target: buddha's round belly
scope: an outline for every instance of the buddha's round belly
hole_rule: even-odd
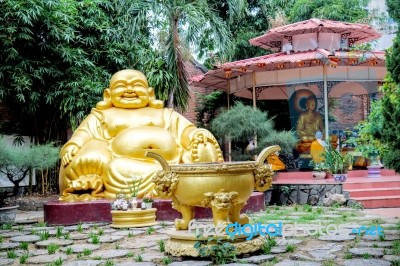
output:
[[[114,139],[111,143],[111,147],[114,154],[136,158],[144,158],[147,151],[151,151],[159,154],[167,160],[171,160],[175,158],[177,154],[177,145],[175,140],[167,130],[161,128],[155,127],[142,127],[138,128],[134,128],[126,129],[119,133]]]

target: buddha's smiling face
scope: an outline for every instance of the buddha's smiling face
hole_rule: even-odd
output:
[[[147,106],[149,102],[149,90],[148,83],[146,78],[141,72],[134,70],[122,70],[113,75],[110,81],[109,91],[112,104],[116,107],[121,108],[141,108]]]

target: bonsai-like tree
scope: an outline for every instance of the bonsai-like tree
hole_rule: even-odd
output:
[[[297,142],[297,139],[292,131],[276,131],[274,128],[274,124],[273,119],[269,118],[267,113],[251,106],[247,106],[240,102],[236,102],[232,108],[224,111],[211,122],[211,131],[217,136],[222,138],[224,137],[231,140],[235,143],[234,148],[232,151],[233,156],[233,160],[244,160],[249,159],[266,147],[273,145],[278,145],[282,148],[282,153],[289,154]],[[246,151],[249,141],[253,140],[257,135],[257,147],[250,151]]]
[[[25,146],[13,146],[7,142],[5,138],[0,136],[0,175],[4,175],[13,185],[11,190],[6,189],[2,192],[0,192],[0,207],[4,207],[6,204],[6,199],[10,197],[14,197],[18,195],[20,189],[20,185],[31,169],[46,169],[54,166],[58,160],[59,149],[52,144]]]

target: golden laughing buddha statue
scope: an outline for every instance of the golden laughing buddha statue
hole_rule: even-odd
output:
[[[117,72],[112,77],[108,88],[104,90],[103,98],[79,126],[70,139],[63,147],[60,154],[62,163],[59,176],[61,196],[60,200],[66,201],[87,200],[105,198],[115,198],[116,194],[123,193],[128,194],[134,178],[141,178],[139,197],[152,190],[154,185],[151,179],[161,167],[157,160],[145,156],[146,152],[150,151],[160,155],[170,164],[213,162],[223,162],[222,153],[215,137],[208,130],[198,128],[181,115],[171,109],[163,108],[163,102],[155,99],[154,89],[150,87],[144,74],[136,70],[127,69]]]

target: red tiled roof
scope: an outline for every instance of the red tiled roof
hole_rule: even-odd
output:
[[[275,28],[268,31],[263,35],[249,40],[250,44],[267,49],[280,49],[280,41],[286,37],[308,33],[316,32],[327,33],[337,33],[342,34],[343,38],[351,39],[351,43],[357,44],[358,43],[364,43],[381,37],[381,34],[379,33],[369,25],[356,23],[343,22],[313,18],[311,19]]]

